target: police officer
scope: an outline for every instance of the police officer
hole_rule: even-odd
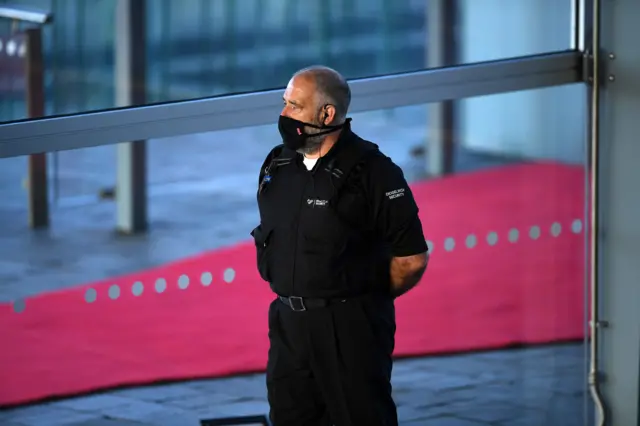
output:
[[[352,131],[347,113],[351,99],[350,88],[342,76],[330,68],[315,66],[296,72],[284,92],[284,105],[278,124],[283,143],[269,153],[260,171],[258,194],[260,224],[252,232],[256,244],[258,269],[262,278],[269,283],[276,296],[270,306],[268,318],[270,347],[268,355],[267,386],[271,420],[274,426],[396,426],[398,422],[390,385],[395,329],[394,299],[418,284],[427,266],[427,247],[415,201],[400,168],[378,150],[376,145],[360,138]]]

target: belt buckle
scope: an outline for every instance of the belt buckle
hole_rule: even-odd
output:
[[[293,296],[288,298],[290,307],[293,311],[298,312],[306,311],[306,307],[303,301],[302,297]]]

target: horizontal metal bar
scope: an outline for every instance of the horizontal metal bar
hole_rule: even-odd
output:
[[[15,5],[0,5],[0,18],[2,18],[38,24],[40,25],[49,23],[53,21],[53,13],[43,11],[35,8]]]
[[[275,123],[282,105],[282,90],[267,91],[132,108],[128,108],[0,125],[0,158],[112,144],[135,140],[140,140]],[[581,82],[582,54],[576,50],[542,55],[394,75],[354,80],[350,82],[353,96],[352,113],[426,103]]]

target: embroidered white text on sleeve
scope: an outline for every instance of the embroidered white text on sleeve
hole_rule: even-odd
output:
[[[405,189],[404,188],[400,188],[392,191],[386,192],[385,195],[391,200],[404,196]]]

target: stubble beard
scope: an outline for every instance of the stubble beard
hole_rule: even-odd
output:
[[[326,129],[319,129],[308,127],[304,129],[305,134],[312,135],[306,138],[305,144],[302,148],[298,149],[298,152],[306,156],[314,155],[318,153],[327,135],[312,136],[316,133],[324,131]],[[317,125],[321,125],[321,123],[315,121],[311,124]]]

